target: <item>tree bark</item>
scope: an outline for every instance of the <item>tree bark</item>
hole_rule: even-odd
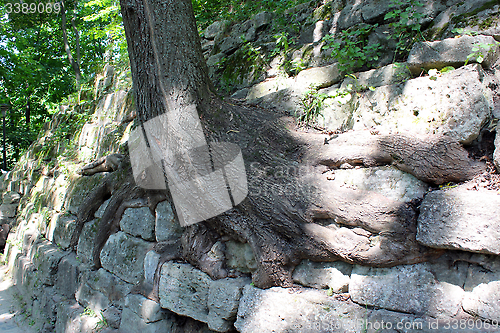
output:
[[[76,83],[77,89],[79,89],[82,77],[80,67],[80,63],[74,59],[72,54],[71,49],[68,38],[67,31],[67,24],[66,9],[64,1],[61,1],[61,24],[63,39],[64,48],[66,52],[69,62],[72,67],[75,74]]]

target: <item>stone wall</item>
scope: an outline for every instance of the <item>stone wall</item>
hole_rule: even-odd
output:
[[[62,159],[58,168],[48,168],[36,158],[36,151],[44,142],[43,135],[12,171],[1,178],[2,202],[0,208],[2,222],[13,226],[5,251],[5,257],[24,303],[24,309],[41,332],[227,332],[235,330],[239,332],[482,332],[497,331],[500,319],[500,200],[497,173],[460,184],[446,184],[436,188],[392,166],[360,168],[345,164],[328,177],[337,187],[354,189],[361,196],[377,193],[391,200],[420,207],[416,239],[420,245],[442,250],[441,255],[424,263],[386,268],[373,268],[339,262],[315,262],[304,260],[293,270],[294,288],[260,289],[253,286],[250,276],[257,266],[250,245],[231,240],[217,242],[208,253],[211,258],[224,258],[230,277],[217,280],[187,263],[161,260],[161,250],[178,243],[182,233],[169,201],[160,202],[153,210],[144,199],[131,203],[121,216],[119,231],[111,235],[101,252],[102,269],[92,270],[90,266],[94,239],[108,201],[104,202],[91,221],[85,224],[75,254],[69,247],[77,212],[87,195],[103,179],[101,174],[85,177],[77,174],[77,170],[90,161],[108,154],[120,152],[127,140],[134,116],[134,107],[126,77],[107,66],[97,82],[94,93],[97,99],[81,106],[65,108],[65,112],[77,112],[80,107],[89,108],[94,114],[75,139],[78,159]],[[311,67],[287,79],[277,75],[278,67],[270,66],[263,77],[245,79],[234,96],[245,98],[247,102],[294,112],[299,111],[302,94],[312,85],[331,97],[317,124],[335,133],[328,144],[341,140],[344,131],[379,133],[409,132],[415,134],[440,133],[453,137],[463,144],[484,148],[481,152],[492,153],[496,167],[500,168],[500,135],[498,129],[500,72],[497,66],[499,51],[494,39],[500,38],[497,26],[499,6],[490,1],[444,1],[429,1],[425,9],[427,25],[440,40],[415,44],[406,63],[394,64],[381,63],[379,68],[355,73],[354,77],[345,77],[336,64],[319,52],[312,52]],[[330,1],[317,6],[313,3],[290,9],[292,17],[302,24],[299,49],[321,50],[320,37],[360,23],[378,21],[389,9],[375,1]],[[246,40],[264,42],[272,23],[272,14],[262,13],[243,23],[217,22],[203,33],[203,43],[211,72],[216,79],[220,59],[229,55],[243,45],[239,36],[244,31]],[[467,24],[484,35],[451,38],[451,28]],[[138,286],[151,285],[158,270],[158,297],[146,298]],[[483,61],[469,57],[478,43],[493,44]],[[472,24],[485,16],[493,18],[490,26]],[[63,115],[59,115],[47,126],[48,135]],[[451,16],[469,19],[445,21]],[[454,66],[454,71],[440,71],[447,66]],[[52,156],[62,156],[62,151],[55,149]],[[370,242],[381,242],[378,234]],[[497,139],[487,141],[496,131]],[[339,96],[339,89],[349,92]]]

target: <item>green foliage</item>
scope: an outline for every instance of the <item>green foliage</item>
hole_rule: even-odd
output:
[[[471,29],[459,28],[453,28],[451,32],[458,35],[476,36],[479,35],[479,32],[470,30]]]
[[[339,65],[339,69],[344,72],[349,73],[364,66],[371,66],[378,60],[382,46],[378,43],[368,44],[368,36],[378,25],[361,24],[357,26],[343,31],[338,39],[330,35],[326,35],[323,39],[325,43],[322,49],[331,49],[331,56],[337,60]]]
[[[413,44],[420,40],[424,40],[422,35],[420,22],[424,18],[424,14],[418,11],[418,8],[424,5],[417,0],[391,0],[391,4],[388,6],[393,9],[386,14],[384,19],[392,21],[389,25],[395,29],[395,34],[390,37],[396,40],[396,50],[394,58],[394,62],[398,59],[406,58]]]
[[[309,126],[313,124],[319,116],[323,116],[321,113],[324,107],[324,103],[326,99],[332,97],[326,94],[320,93],[316,88],[312,87],[308,90],[307,90],[304,95],[301,101],[302,107],[302,113],[296,117],[298,122],[300,126]]]
[[[482,63],[487,54],[498,44],[500,43],[496,42],[496,44],[492,43],[479,43],[471,49],[472,53],[468,55],[464,65],[467,65],[470,60],[474,58],[475,58],[476,62],[478,63]]]

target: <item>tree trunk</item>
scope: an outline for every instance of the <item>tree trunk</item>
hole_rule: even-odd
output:
[[[392,163],[431,182],[459,181],[469,178],[483,169],[475,164],[472,171],[463,169],[473,165],[457,142],[430,140],[406,136],[390,137],[370,136],[360,139],[357,134],[344,134],[326,144],[328,136],[320,133],[304,133],[297,128],[293,120],[280,112],[242,105],[227,104],[220,101],[213,92],[203,56],[190,0],[120,0],[129,53],[139,124],[144,129],[149,121],[162,118],[153,136],[159,145],[169,145],[173,155],[210,141],[235,143],[241,148],[245,164],[249,194],[241,204],[217,216],[185,228],[182,240],[182,257],[216,278],[225,277],[224,262],[213,262],[213,256],[208,255],[218,240],[231,239],[250,243],[259,268],[251,276],[257,287],[292,286],[292,270],[303,259],[322,261],[344,260],[348,262],[381,267],[420,262],[439,252],[419,245],[415,239],[418,203],[395,202],[379,195],[360,193],[334,187],[329,182],[325,171],[336,169],[344,162],[367,167]],[[102,202],[105,195],[117,196],[108,207],[100,227],[100,234],[109,235],[117,220],[127,200],[137,198],[138,192],[126,182],[117,191],[108,186],[96,192],[89,202]],[[430,160],[434,171],[425,173],[425,165],[397,143],[402,141],[421,157]],[[432,151],[425,153],[426,149],[444,148],[439,142],[452,143],[453,154],[441,158]],[[95,263],[99,264],[99,251],[106,239],[99,239],[94,255]],[[87,211],[78,214],[83,223],[89,219]],[[167,188],[160,197],[172,200]],[[155,208],[157,200],[152,200],[151,209]]]
[[[77,89],[79,90],[82,77],[80,67],[80,63],[74,59],[72,54],[71,49],[68,38],[67,31],[67,26],[66,9],[64,1],[61,1],[61,28],[62,28],[64,48],[66,52],[69,62],[72,67],[75,74],[76,84]],[[77,38],[78,40],[78,35]]]

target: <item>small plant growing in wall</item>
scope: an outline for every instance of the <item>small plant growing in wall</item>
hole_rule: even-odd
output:
[[[378,43],[368,44],[368,36],[378,25],[361,24],[357,26],[346,30],[341,33],[340,38],[337,38],[331,35],[327,35],[323,38],[324,44],[323,49],[331,50],[331,56],[338,61],[339,66],[339,70],[348,73],[352,73],[353,71],[366,65],[369,66],[373,65],[379,58],[382,46]]]

